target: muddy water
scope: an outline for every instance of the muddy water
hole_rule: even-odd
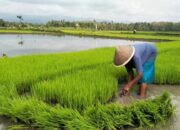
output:
[[[167,125],[160,125],[156,126],[155,130],[180,130],[180,86],[161,85],[160,85],[149,85],[149,87],[147,93],[147,97],[145,98],[150,99],[155,98],[157,96],[161,96],[164,91],[168,91],[171,94],[172,102],[176,107],[175,115],[165,124]],[[130,92],[127,96],[120,97],[120,96],[116,98],[115,102],[117,102],[123,104],[130,104],[130,103],[135,101],[140,100],[137,93],[138,93],[138,86],[135,86]],[[120,85],[120,91],[123,87],[123,85]],[[145,128],[144,130],[146,130]]]
[[[0,117],[0,130],[6,130],[8,127],[9,126],[13,124],[13,122],[12,122],[8,119],[4,117]]]
[[[16,123],[6,117],[0,116],[0,130],[35,130],[29,127],[24,125],[25,124]]]

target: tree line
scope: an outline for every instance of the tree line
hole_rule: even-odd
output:
[[[81,21],[77,22],[63,21],[65,20],[57,21],[54,20],[47,22],[46,26],[49,27],[66,27],[83,28],[89,29],[106,30],[131,30],[148,31],[180,31],[180,22],[150,22],[152,23],[145,22],[127,23],[120,23],[110,22],[106,22],[86,21],[87,22]]]
[[[19,22],[11,22],[5,21],[2,19],[0,19],[0,27],[37,27],[41,26],[42,27],[67,27],[87,29],[102,30],[127,30],[150,31],[180,31],[180,22],[144,22],[126,23],[110,22],[105,22],[107,21],[102,22],[98,22],[94,20],[92,21],[70,21],[62,20],[58,21],[54,20],[50,21],[45,24],[39,24],[27,23],[23,22],[23,18],[19,16],[16,17],[21,21]]]

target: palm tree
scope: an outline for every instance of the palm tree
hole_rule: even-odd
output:
[[[23,17],[20,15],[15,16],[20,20],[20,24],[19,27],[22,27],[23,25]]]
[[[17,16],[17,17],[20,21],[21,23],[23,21],[23,17],[20,15]]]

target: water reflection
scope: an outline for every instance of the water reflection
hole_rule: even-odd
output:
[[[22,35],[18,35],[17,37],[19,38],[19,42],[18,43],[19,45],[23,45],[24,44],[23,37]]]
[[[23,45],[25,43],[23,41],[19,41],[18,43],[19,45]]]
[[[124,40],[118,39],[96,38],[88,37],[82,37],[65,35],[57,36],[47,35],[43,35],[23,34],[18,34],[20,35],[14,34],[1,34],[0,37],[0,55],[2,56],[3,53],[9,56],[23,55],[30,54],[49,53],[58,52],[77,51],[90,49],[94,48],[105,47],[121,45],[133,44],[140,43],[145,43],[141,41]]]
[[[3,53],[2,56],[3,57],[7,57],[7,54]]]

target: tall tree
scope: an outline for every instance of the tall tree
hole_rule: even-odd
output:
[[[20,23],[19,28],[23,27],[23,17],[20,15],[15,16],[20,20]]]

